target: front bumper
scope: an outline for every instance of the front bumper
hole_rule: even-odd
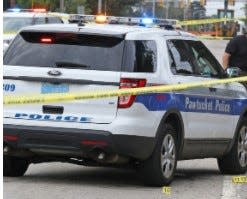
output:
[[[147,159],[152,153],[155,145],[155,138],[146,137],[142,136],[124,135],[113,135],[111,132],[95,130],[80,129],[49,127],[25,126],[17,125],[13,125],[5,124],[3,128],[4,143],[12,148],[20,150],[40,149],[49,150],[53,150],[60,151],[60,156],[62,151],[67,151],[72,152],[69,154],[81,154],[82,157],[87,157],[90,152],[95,148],[99,148],[103,150],[108,153],[121,155],[122,156],[143,160]]]

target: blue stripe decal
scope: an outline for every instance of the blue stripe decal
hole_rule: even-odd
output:
[[[163,111],[167,110],[171,108],[176,108],[183,112],[187,112],[210,113],[215,114],[236,115],[240,115],[245,107],[247,107],[247,99],[227,99],[212,97],[198,96],[179,94],[163,93],[161,94],[152,94],[140,95],[136,97],[136,103],[140,103],[144,105],[149,111]]]

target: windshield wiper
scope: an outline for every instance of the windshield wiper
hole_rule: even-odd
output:
[[[74,69],[79,68],[90,68],[91,66],[83,64],[76,63],[70,62],[56,62],[54,65],[54,67],[65,68],[76,68]]]

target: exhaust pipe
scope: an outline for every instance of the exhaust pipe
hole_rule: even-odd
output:
[[[104,152],[100,152],[98,155],[97,159],[98,157],[98,161],[99,159],[101,161],[105,159],[106,155]]]
[[[6,153],[8,153],[10,151],[10,147],[6,146],[4,146],[3,152]]]
[[[124,157],[120,156],[117,154],[111,153],[113,154],[105,152],[103,149],[99,148],[96,148],[91,151],[92,152],[91,155],[92,159],[93,159],[98,162],[100,163],[113,164],[120,164],[127,163],[129,160],[129,158]]]

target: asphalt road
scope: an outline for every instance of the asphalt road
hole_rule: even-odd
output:
[[[25,176],[18,178],[3,178],[3,193],[4,199],[77,199],[81,198],[86,199],[140,199],[161,199],[165,198],[192,199],[247,199],[247,183],[243,184],[234,184],[232,181],[232,176],[225,176],[220,174],[215,159],[207,159],[203,160],[199,160],[183,161],[179,162],[177,172],[174,180],[170,187],[170,195],[162,192],[162,188],[145,187],[140,178],[134,171],[121,169],[90,167],[85,167],[61,163],[44,163],[30,166]],[[210,40],[204,42],[212,51],[220,61],[227,41],[218,41]]]
[[[162,188],[145,187],[140,178],[134,171],[108,168],[99,168],[85,167],[61,163],[45,163],[37,165],[31,165],[24,177],[18,178],[4,178],[4,199],[77,199],[81,198],[86,199],[158,199],[168,198],[189,199],[247,199],[247,184],[233,184],[231,180],[231,176],[224,176],[219,173],[215,159],[181,161],[178,165],[178,169],[174,180],[170,187],[170,195],[162,193]]]

